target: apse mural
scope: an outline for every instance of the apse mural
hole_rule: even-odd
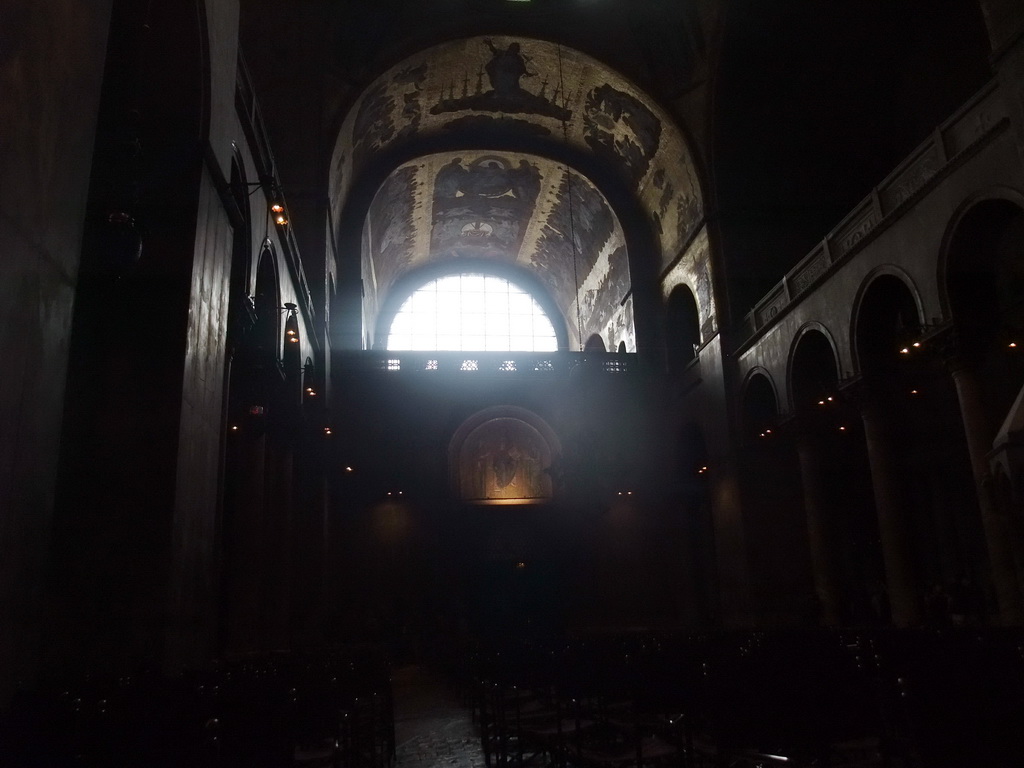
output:
[[[433,262],[446,262],[460,259],[493,260],[526,269],[539,280],[563,314],[572,346],[609,323],[609,315],[630,291],[628,258],[623,231],[611,207],[590,180],[551,160],[527,154],[476,152],[436,153],[400,167],[387,178],[372,202],[364,229],[363,276],[368,327],[375,327],[374,317],[395,281],[408,270]],[[577,293],[584,298],[578,314],[575,304]]]
[[[461,157],[454,157],[437,172],[434,183],[431,248],[433,254],[448,253],[461,256],[494,256],[514,259],[520,250],[526,226],[533,215],[540,190],[541,172],[538,166],[524,158],[517,159],[493,155],[487,155],[468,161]]]
[[[583,120],[585,141],[597,153],[610,162],[624,166],[637,187],[642,181],[659,146],[662,123],[639,99],[625,92],[604,84],[590,91],[587,95]]]
[[[412,252],[413,236],[416,224],[414,214],[414,200],[419,185],[415,166],[407,166],[392,174],[378,192],[371,207],[364,232],[370,252],[374,254],[372,276],[376,287],[390,285],[393,280],[411,264],[413,256]]]
[[[576,299],[576,280],[587,277],[593,269],[599,254],[616,230],[616,219],[600,192],[578,174],[567,172],[562,174],[554,204],[542,227],[536,250],[531,256],[533,267],[547,270],[560,281],[555,287],[555,294],[567,298],[567,306]]]
[[[488,420],[470,432],[462,444],[459,457],[459,484],[463,501],[532,501],[551,498],[550,466],[551,462],[550,447],[535,427],[518,418],[500,417]]]
[[[663,110],[628,81],[585,54],[544,41],[494,36],[452,41],[418,53],[380,76],[361,96],[342,126],[331,163],[332,214],[339,222],[348,192],[373,153],[415,139],[448,134],[463,136],[468,147],[485,131],[512,141],[518,136],[542,135],[563,140],[574,148],[595,155],[616,170],[643,205],[660,243],[659,263],[668,266],[699,225],[704,207],[694,163],[683,135]],[[492,217],[452,216],[431,222],[431,247],[501,249],[514,253],[516,242],[528,242],[530,234],[515,230],[511,213],[495,210]],[[527,204],[537,188],[543,205],[544,185],[536,180],[547,172],[535,162],[532,169],[514,160],[507,166],[472,166],[470,158],[451,159],[450,178],[444,180],[432,205],[458,207],[446,191],[479,173],[470,184],[488,185],[485,175],[518,172],[511,199],[487,198],[512,208]],[[465,201],[482,207],[481,195]]]
[[[463,72],[460,95],[456,96],[458,85],[455,81],[449,81],[447,96],[442,91],[442,99],[430,109],[432,114],[439,114],[468,111],[480,111],[496,113],[543,115],[565,122],[571,118],[573,112],[558,103],[560,97],[564,102],[564,97],[556,86],[549,99],[546,93],[549,84],[546,78],[541,81],[539,93],[534,93],[524,88],[521,81],[525,78],[538,78],[539,73],[531,69],[528,57],[522,53],[520,42],[510,42],[504,47],[497,47],[489,37],[482,41],[490,53],[490,58],[476,73],[474,90],[469,90],[470,72]],[[483,89],[484,74],[490,86],[488,90]]]

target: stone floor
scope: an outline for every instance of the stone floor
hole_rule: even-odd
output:
[[[484,760],[478,736],[471,721],[470,711],[459,699],[455,692],[441,680],[421,666],[407,666],[393,672],[397,768],[483,768]]]

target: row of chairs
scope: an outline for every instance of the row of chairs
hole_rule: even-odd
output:
[[[1024,634],[1019,630],[745,632],[692,635],[633,633],[515,644],[478,657],[475,710],[487,766],[617,768],[667,765],[694,768],[763,768],[775,765],[841,768],[960,768],[965,765],[1007,768],[1024,764]]]
[[[134,766],[220,768],[321,768],[389,768],[394,762],[395,748],[390,679],[386,660],[371,648],[333,650],[315,655],[280,653],[219,663],[206,670],[169,677],[151,673],[108,679],[81,678],[46,692],[20,696],[0,723],[0,765],[24,768],[67,766],[114,768]]]

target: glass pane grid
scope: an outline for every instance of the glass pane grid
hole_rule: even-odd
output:
[[[474,274],[458,274],[444,277],[426,284],[412,294],[395,315],[388,337],[387,350],[441,351],[557,351],[557,342],[553,326],[541,307],[532,296],[503,278]]]

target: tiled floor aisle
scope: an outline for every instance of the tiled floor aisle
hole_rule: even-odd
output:
[[[484,761],[479,739],[471,722],[469,710],[462,705],[450,689],[439,680],[420,667],[410,666],[395,670],[393,677],[397,762],[397,768],[482,768]]]

